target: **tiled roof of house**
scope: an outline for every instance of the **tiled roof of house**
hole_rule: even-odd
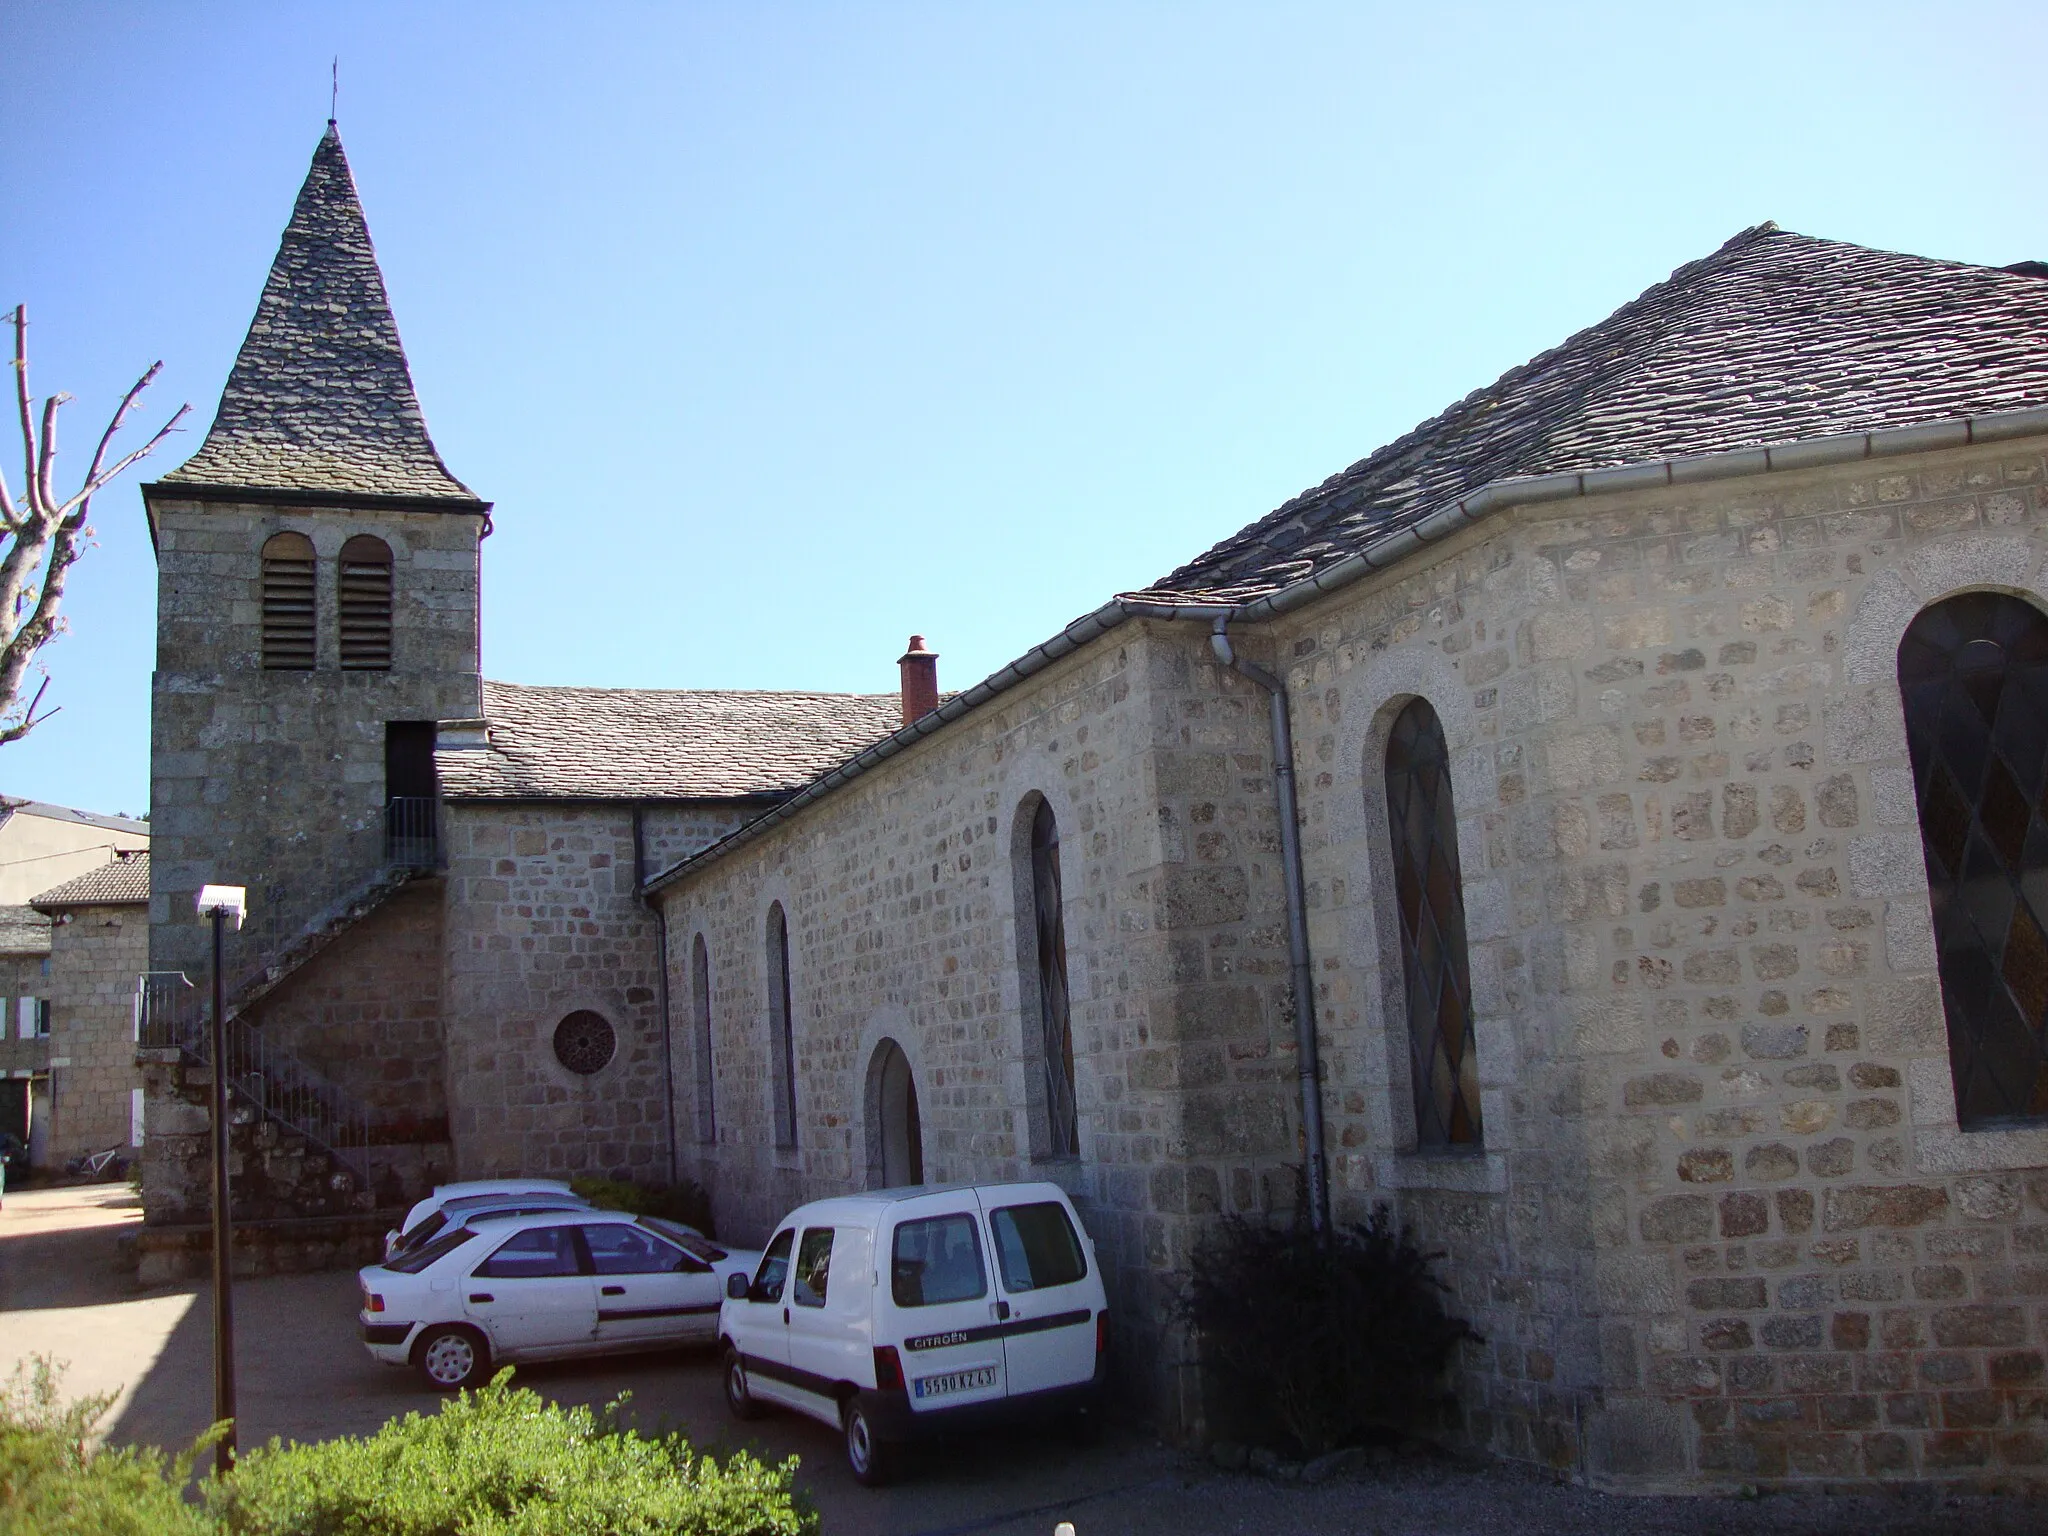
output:
[[[445,748],[436,753],[443,794],[450,799],[720,799],[786,794],[899,727],[899,696],[780,692],[673,690],[532,686],[486,681],[482,688],[491,744],[487,749]]]
[[[150,833],[147,819],[90,812],[31,800],[0,797],[0,824],[17,814],[117,831],[145,837]]]
[[[196,485],[445,499],[469,504],[451,510],[476,510],[476,498],[444,465],[427,432],[360,203],[338,135],[331,123],[317,149],[209,434],[197,453],[161,481],[165,486]]]
[[[30,906],[0,905],[0,955],[48,955],[52,949],[51,922],[49,916]]]
[[[145,904],[150,900],[150,856],[146,851],[118,858],[33,897],[33,906],[38,909],[100,905]]]
[[[2039,276],[1879,251],[1800,235],[1766,224],[1745,231],[1592,327],[1530,361],[1209,550],[1139,595],[1169,601],[1246,601],[1289,585],[1495,480],[1581,471],[2022,409],[2048,404],[2048,283]]]

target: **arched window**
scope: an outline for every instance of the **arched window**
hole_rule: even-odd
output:
[[[798,1145],[797,1094],[787,923],[783,908],[778,901],[770,907],[767,928],[767,968],[776,1143],[779,1148],[792,1149]]]
[[[1032,819],[1030,839],[1030,887],[1035,946],[1038,1010],[1043,1069],[1046,1155],[1070,1156],[1078,1153],[1078,1123],[1063,911],[1063,896],[1058,827],[1050,804],[1040,800]]]
[[[1966,593],[1934,604],[1915,617],[1900,645],[1898,666],[1926,868],[1959,1125],[1972,1129],[2048,1117],[2048,854],[2048,622],[2048,617],[2020,598],[1994,593]]]
[[[1435,710],[1418,697],[1401,710],[1394,723],[1386,753],[1386,787],[1406,996],[1418,1146],[1475,1146],[1483,1142],[1481,1108],[1454,804],[1446,743]]]
[[[340,623],[340,664],[344,670],[388,670],[392,664],[393,579],[391,550],[380,538],[357,534],[343,544],[338,564],[338,591]]]
[[[708,957],[705,939],[700,933],[693,942],[691,967],[692,1019],[695,1049],[696,1121],[698,1141],[707,1144],[716,1140],[712,1027]]]
[[[281,532],[268,539],[261,550],[261,665],[264,670],[312,670],[316,663],[316,593],[314,548],[308,536],[295,532]]]

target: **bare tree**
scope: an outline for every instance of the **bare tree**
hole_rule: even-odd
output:
[[[24,488],[17,502],[0,468],[0,746],[20,739],[56,710],[35,714],[48,684],[47,675],[25,707],[20,700],[24,677],[40,651],[64,626],[58,612],[69,571],[93,535],[87,521],[92,495],[134,463],[153,451],[190,411],[184,404],[150,440],[110,466],[105,462],[114,438],[163,365],[155,362],[127,392],[103,434],[78,491],[61,499],[55,488],[56,430],[58,410],[73,397],[60,391],[43,401],[39,432],[28,379],[26,306],[17,305],[11,314],[15,343],[13,364],[24,454]]]

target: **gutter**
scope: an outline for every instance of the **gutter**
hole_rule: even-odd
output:
[[[649,896],[755,840],[810,805],[1131,619],[1259,622],[1285,614],[1392,565],[1502,508],[1801,470],[1937,450],[2048,435],[2048,406],[1869,431],[1804,439],[1773,447],[1731,450],[1558,475],[1502,478],[1447,503],[1414,524],[1379,538],[1310,577],[1243,604],[1182,604],[1122,595],[1084,616],[988,678],[831,770],[770,811],[651,878],[643,889]]]

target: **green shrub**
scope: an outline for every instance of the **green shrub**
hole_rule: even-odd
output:
[[[62,1405],[58,1393],[60,1371],[48,1357],[37,1357],[18,1366],[0,1392],[0,1536],[204,1536],[212,1526],[202,1513],[184,1502],[178,1493],[190,1473],[190,1454],[170,1462],[157,1450],[95,1449],[90,1437],[114,1401],[111,1395],[93,1396]]]
[[[1277,1427],[1300,1453],[1311,1456],[1358,1441],[1376,1428],[1414,1427],[1444,1402],[1443,1372],[1459,1342],[1480,1336],[1445,1308],[1446,1289],[1429,1271],[1438,1255],[1423,1253],[1381,1204],[1366,1222],[1318,1235],[1304,1228],[1278,1229],[1231,1217],[1194,1254],[1191,1279],[1181,1299],[1180,1316],[1195,1331],[1202,1360],[1229,1391],[1246,1426]]]
[[[586,1407],[564,1408],[511,1385],[504,1370],[487,1388],[449,1400],[435,1415],[407,1414],[371,1436],[307,1445],[270,1444],[245,1456],[230,1477],[206,1490],[208,1507],[222,1531],[244,1536],[575,1536],[804,1536],[815,1529],[815,1516],[799,1506],[792,1492],[794,1459],[772,1470],[743,1452],[721,1463],[695,1455],[680,1436],[648,1437],[618,1427],[611,1410],[601,1419]]]
[[[571,1180],[572,1189],[599,1207],[668,1219],[690,1225],[708,1237],[715,1236],[709,1192],[689,1178],[674,1184],[643,1184],[608,1178],[582,1177]]]
[[[373,1434],[308,1445],[271,1443],[246,1452],[229,1476],[202,1484],[203,1507],[182,1499],[195,1450],[171,1461],[157,1451],[93,1449],[89,1434],[112,1400],[94,1397],[60,1408],[55,1368],[43,1360],[16,1372],[0,1402],[0,1536],[670,1536],[814,1536],[818,1519],[793,1493],[794,1457],[773,1469],[742,1451],[721,1462],[695,1454],[679,1435],[648,1437],[619,1426],[615,1402],[600,1416],[586,1407],[563,1408],[509,1384],[509,1369],[481,1391],[461,1394],[432,1415],[409,1414]]]

